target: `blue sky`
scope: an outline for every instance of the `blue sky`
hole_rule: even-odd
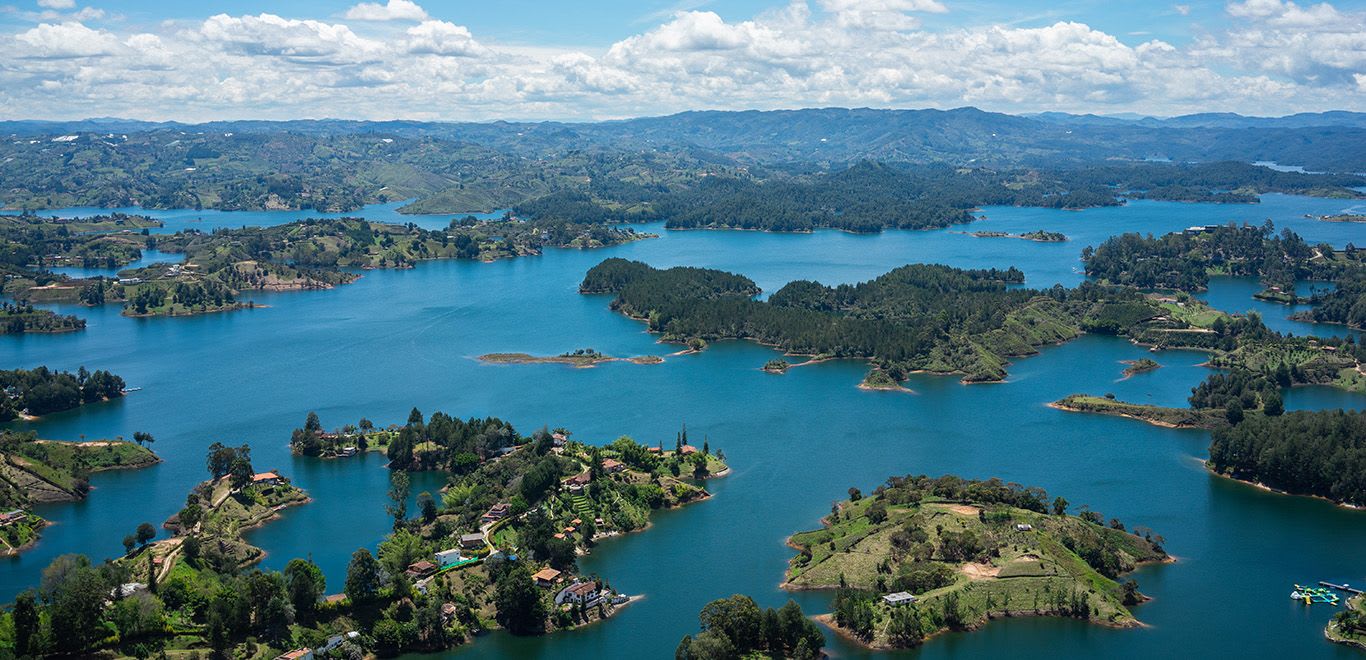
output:
[[[153,119],[276,118],[320,116],[444,119],[600,119],[701,109],[785,108],[830,105],[886,107],[977,107],[1008,112],[1057,111],[1170,115],[1201,111],[1229,111],[1263,115],[1334,109],[1366,110],[1366,0],[1297,3],[1292,0],[1181,2],[874,0],[583,0],[577,2],[376,0],[372,2],[154,1],[17,0],[0,6],[0,33],[16,47],[0,50],[0,118],[113,115]]]

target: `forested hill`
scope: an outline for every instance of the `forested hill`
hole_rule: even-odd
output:
[[[588,272],[580,288],[584,293],[616,293],[612,308],[645,321],[667,340],[686,342],[695,347],[714,339],[741,338],[771,344],[796,354],[870,359],[876,372],[900,381],[915,370],[962,374],[967,382],[1002,380],[1009,357],[1033,354],[1040,345],[1068,340],[1087,330],[1114,334],[1139,332],[1149,322],[1163,316],[1163,309],[1134,290],[1085,284],[1075,289],[1036,290],[1006,287],[1024,280],[1019,269],[964,270],[938,265],[906,265],[865,283],[829,287],[813,281],[795,281],[774,292],[767,302],[751,298],[759,290],[748,278],[720,271],[695,268],[654,269],[646,264],[619,259],[608,259]]]

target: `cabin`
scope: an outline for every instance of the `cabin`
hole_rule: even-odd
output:
[[[1032,531],[1032,525],[1025,523],[1019,523],[1015,525],[1016,531]]]
[[[314,651],[310,648],[306,647],[289,651],[278,656],[274,660],[312,660],[314,657]]]
[[[429,561],[420,560],[409,565],[405,573],[410,579],[417,579],[424,578],[435,573],[439,566]]]
[[[888,594],[882,596],[883,602],[890,606],[896,607],[913,603],[917,600],[916,597],[907,592],[902,591]]]
[[[560,581],[561,577],[561,571],[548,567],[539,571],[532,576],[537,586],[545,587],[549,587]]]
[[[555,601],[557,605],[562,605],[567,603],[592,605],[598,601],[601,596],[598,589],[598,583],[593,581],[577,582],[565,588],[557,594]]]
[[[602,461],[602,466],[605,471],[609,473],[618,473],[624,470],[626,466],[621,461],[609,458]]]
[[[483,548],[485,544],[483,535],[479,533],[470,533],[461,535],[460,540],[460,546],[465,549],[474,549]]]
[[[510,506],[506,503],[498,503],[494,505],[482,516],[481,521],[487,523],[499,521],[510,515]]]
[[[272,486],[283,485],[288,482],[275,471],[270,471],[266,472],[258,473],[252,475],[251,480],[252,485],[263,486]]]
[[[565,434],[560,432],[554,432],[552,435],[552,445],[555,447],[563,447],[565,444],[567,439]]]
[[[698,453],[698,449],[692,445],[684,444],[680,448],[678,453],[682,455],[690,455]]]

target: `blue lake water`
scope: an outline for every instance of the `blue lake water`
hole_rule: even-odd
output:
[[[911,394],[859,391],[864,365],[831,361],[773,376],[758,370],[775,352],[747,342],[726,342],[652,366],[616,363],[584,370],[552,365],[483,366],[472,357],[497,350],[551,354],[588,346],[612,355],[669,354],[641,325],[607,310],[608,298],[575,292],[585,271],[606,257],[723,268],[751,276],[767,293],[798,277],[834,283],[864,280],[906,263],[934,262],[966,267],[1019,266],[1033,287],[1081,282],[1080,249],[1123,231],[1163,233],[1198,224],[1274,220],[1313,241],[1366,243],[1362,227],[1302,217],[1339,212],[1353,202],[1267,195],[1261,205],[1231,206],[1145,202],[1080,212],[992,207],[974,226],[924,232],[778,234],[708,231],[664,232],[660,238],[596,251],[548,250],[544,256],[488,263],[429,262],[407,271],[369,271],[354,284],[320,292],[247,294],[269,307],[186,319],[128,319],[116,308],[57,307],[89,319],[85,333],[0,337],[0,365],[108,368],[142,390],[120,400],[16,426],[67,440],[152,432],[165,463],[146,470],[95,475],[95,492],[83,503],[43,506],[40,513],[56,522],[32,551],[0,564],[0,598],[37,583],[42,567],[62,552],[84,552],[97,559],[120,554],[122,537],[143,521],[159,522],[176,511],[190,487],[205,477],[203,454],[210,442],[251,443],[257,468],[278,468],[315,498],[248,536],[269,552],[264,565],[277,569],[292,557],[312,556],[338,592],[352,550],[376,545],[391,523],[384,509],[388,476],[378,456],[323,462],[289,455],[288,434],[314,409],[329,428],[367,417],[380,424],[404,421],[411,407],[463,416],[500,415],[527,433],[541,426],[565,426],[589,442],[608,442],[623,433],[649,443],[671,440],[681,424],[727,454],[735,472],[709,484],[716,498],[658,516],[651,530],[606,542],[581,563],[628,593],[647,596],[605,624],[539,639],[490,634],[453,654],[473,657],[667,656],[683,634],[697,631],[697,612],[708,600],[739,592],[775,607],[793,596],[810,612],[825,611],[827,593],[785,594],[776,588],[791,552],[782,542],[789,533],[811,527],[851,485],[868,490],[895,473],[997,477],[1032,485],[1163,535],[1179,563],[1142,569],[1134,576],[1153,600],[1135,612],[1150,628],[1119,631],[1059,620],[1003,620],[974,633],[944,636],[909,654],[930,658],[967,655],[1142,657],[1231,653],[1257,656],[1358,657],[1321,639],[1328,608],[1307,609],[1288,600],[1291,583],[1322,579],[1366,584],[1366,514],[1308,498],[1279,496],[1209,475],[1202,467],[1208,434],[1054,410],[1044,404],[1073,392],[1112,393],[1125,400],[1179,406],[1208,371],[1199,352],[1171,351],[1154,354],[1114,337],[1087,336],[1014,363],[1006,383],[964,386],[951,377],[915,376]],[[1207,299],[1234,310],[1257,309],[1275,324],[1292,310],[1281,306],[1257,307],[1245,281],[1215,280]],[[1289,408],[1362,407],[1365,397],[1323,388],[1298,388],[1286,394]],[[1026,231],[1040,228],[1067,233],[1073,240],[1059,244],[965,236],[963,230]],[[214,226],[285,222],[308,213],[226,214],[190,211]],[[1121,360],[1153,356],[1164,368],[1123,380]],[[415,475],[413,493],[440,488],[440,474]],[[867,655],[832,637],[832,653],[844,658]],[[393,220],[391,206],[349,214]],[[1282,325],[1340,335],[1341,326]]]

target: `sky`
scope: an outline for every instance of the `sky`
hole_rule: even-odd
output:
[[[1230,112],[1268,116],[1330,110],[1366,111],[1366,0],[1315,3],[1284,0],[1233,0],[1225,2],[1116,0],[583,0],[567,1],[377,0],[372,2],[96,0],[0,0],[0,119],[67,119],[105,117],[169,120],[344,118],[451,120],[600,120],[708,109],[734,110],[815,107],[943,108],[969,106],[1009,113],[1061,112],[1166,116],[1199,112]]]

